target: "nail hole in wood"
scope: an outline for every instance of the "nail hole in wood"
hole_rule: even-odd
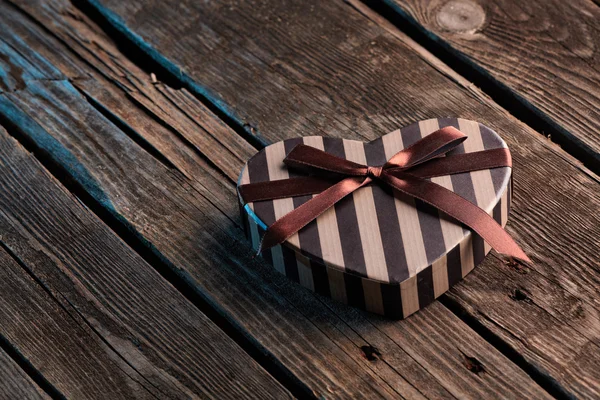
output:
[[[514,293],[510,296],[513,300],[518,301],[526,301],[526,302],[530,300],[528,294],[524,291],[520,289],[515,289]]]
[[[361,346],[361,349],[363,357],[370,361],[376,361],[381,357],[381,353],[379,352],[377,348],[370,345],[363,345],[365,346]]]
[[[471,357],[463,354],[464,359],[463,363],[466,368],[473,373],[478,375],[482,373],[486,372],[484,365],[477,359],[475,357]]]

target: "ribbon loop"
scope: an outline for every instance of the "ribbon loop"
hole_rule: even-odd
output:
[[[317,176],[313,176],[250,184],[239,186],[240,194],[246,202],[266,200],[308,194],[320,193],[279,219],[268,228],[261,242],[259,253],[263,250],[282,243],[339,201],[353,192],[375,180],[392,188],[429,204],[475,231],[499,253],[530,262],[528,257],[496,221],[482,209],[453,192],[426,179],[430,177],[501,167],[511,167],[510,153],[504,148],[450,156],[445,155],[468,137],[453,127],[446,127],[434,132],[395,154],[383,166],[366,166],[330,154],[307,145],[297,145],[283,161],[289,168],[306,168],[339,174],[342,178],[336,182]]]
[[[442,156],[463,142],[467,137],[465,134],[452,127],[445,127],[426,136],[407,148],[397,153],[385,164],[384,168],[388,169],[397,168],[407,169],[426,162],[434,158]]]

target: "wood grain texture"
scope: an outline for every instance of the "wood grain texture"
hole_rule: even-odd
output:
[[[176,268],[182,276],[212,301],[215,307],[255,341],[258,348],[278,362],[286,373],[296,375],[314,396],[332,398],[362,397],[367,398],[395,397],[420,398],[490,397],[505,394],[515,397],[523,393],[532,398],[543,398],[547,395],[521,371],[440,304],[435,304],[412,318],[411,325],[386,320],[348,308],[337,309],[338,304],[308,292],[275,273],[268,265],[253,257],[239,226],[238,211],[229,209],[236,201],[233,181],[222,183],[221,171],[206,163],[202,155],[218,149],[192,146],[192,153],[176,153],[181,138],[199,134],[193,123],[202,108],[192,96],[161,84],[151,85],[149,76],[127,61],[90,21],[71,8],[59,8],[60,3],[52,2],[52,7],[27,7],[29,12],[53,30],[69,48],[56,43],[50,49],[36,39],[27,43],[39,53],[53,60],[61,71],[80,73],[85,69],[76,57],[69,63],[57,56],[74,52],[98,68],[100,73],[89,71],[72,80],[80,92],[73,90],[65,75],[60,81],[27,81],[27,87],[4,97],[41,124],[49,137],[55,138],[57,147],[51,147],[21,123],[21,133],[64,168],[65,173],[80,183],[89,193],[140,235]],[[169,101],[186,114],[178,114],[176,127],[157,117],[150,109],[168,109]],[[131,138],[140,135],[166,155],[173,168]],[[475,357],[487,366],[487,374],[476,375],[465,364],[465,356]],[[60,155],[61,149],[69,149],[74,165]],[[93,178],[94,186],[87,184],[81,173],[82,169]],[[37,30],[30,26],[26,36],[35,38]],[[121,130],[106,119],[122,121]],[[98,63],[96,54],[111,54]],[[136,86],[119,84],[122,80],[136,82]],[[144,89],[149,94],[130,94]],[[448,336],[440,334],[447,331],[455,332]],[[5,103],[4,116],[10,106]],[[219,135],[234,134],[229,130]]]
[[[455,56],[463,58],[494,80],[513,91],[521,100],[521,104],[556,127],[562,137],[552,139],[570,146],[575,146],[577,151],[591,163],[600,163],[600,28],[598,22],[600,18],[600,8],[590,0],[561,1],[557,0],[536,0],[524,2],[517,0],[381,0],[398,13],[417,22],[425,30],[428,37],[449,48]]]
[[[0,349],[0,398],[5,399],[41,400],[50,398],[47,394],[43,392],[19,366],[4,350]]]
[[[21,178],[6,183],[4,210],[9,213],[3,241],[15,240],[12,246],[24,246],[13,250],[26,262],[37,266],[36,273],[44,280],[51,281],[55,290],[78,307],[88,323],[129,362],[144,375],[150,386],[155,386],[159,394],[177,397],[194,395],[209,396],[286,397],[286,392],[222,332],[139,257],[114,236],[108,228],[84,212],[70,196],[65,204],[60,204],[66,194],[53,187],[48,179],[37,186],[31,183],[44,174],[34,170],[30,176],[25,175],[31,170],[24,169],[19,171]],[[41,240],[50,247],[48,255],[41,254],[21,244]],[[44,198],[45,191],[25,193],[41,186],[59,198]],[[21,208],[15,206],[19,197],[27,198],[33,203],[21,202]],[[34,210],[36,197],[43,206]],[[61,251],[60,260],[52,258],[56,251]],[[223,385],[236,380],[240,385]],[[10,178],[8,166],[5,178]],[[73,252],[65,255],[65,248]],[[85,181],[90,186],[94,181]],[[27,224],[36,224],[27,229]],[[26,178],[30,179],[28,187]]]
[[[62,304],[54,299],[41,282],[34,280],[27,269],[10,255],[4,247],[4,233],[9,239],[11,228],[8,221],[11,217],[4,208],[1,213],[0,224],[3,234],[3,246],[0,250],[0,334],[24,358],[43,375],[46,380],[61,394],[70,398],[99,398],[106,396],[117,398],[155,398],[142,382],[143,377],[123,361],[116,352],[103,342],[69,304]],[[0,151],[2,163],[18,168],[15,160],[24,153],[7,135],[1,127]],[[8,152],[18,153],[11,157]]]
[[[57,184],[38,163],[2,131],[2,152],[0,180],[4,189],[0,198],[0,223],[2,227],[2,244],[10,249],[60,303],[76,312],[77,320],[88,325],[97,337],[116,352],[112,359],[122,358],[134,371],[131,382],[111,378],[110,369],[90,366],[87,375],[84,368],[73,374],[71,383],[75,389],[91,388],[82,397],[103,397],[112,391],[98,386],[100,377],[95,377],[94,370],[111,384],[116,398],[145,397],[148,390],[155,397],[187,398],[195,396],[280,398],[289,396],[273,379],[203,314],[170,285],[73,197]],[[14,323],[16,331],[13,336],[6,334],[13,343],[25,339],[24,334],[30,334],[32,344],[42,345],[39,336],[60,346],[69,344],[68,339],[51,337],[53,331],[29,332],[30,324],[27,319]],[[37,351],[49,352],[49,356],[63,357],[54,366],[78,370],[73,354],[40,346]],[[93,341],[85,338],[80,332],[74,335],[79,341],[73,348],[90,346],[92,355],[87,356],[80,349],[79,358],[93,359]],[[144,391],[118,394],[122,390],[136,386],[139,379]],[[54,372],[47,361],[43,373],[50,380]],[[56,328],[68,335],[71,331],[56,321]],[[13,295],[27,298],[27,294],[16,291]]]
[[[501,134],[512,150],[515,168],[515,200],[509,230],[536,261],[526,279],[513,272],[511,266],[490,257],[479,269],[480,274],[507,276],[506,291],[493,281],[466,281],[451,292],[462,298],[461,307],[512,349],[516,349],[526,362],[549,382],[563,385],[567,392],[593,397],[598,395],[599,352],[588,349],[598,349],[598,264],[600,217],[600,191],[597,177],[540,135],[518,122],[473,86],[392,27],[363,9],[361,14],[342,2],[256,1],[252,3],[183,3],[177,8],[149,0],[128,2],[106,1],[92,3],[113,24],[151,56],[178,73],[191,90],[205,95],[247,129],[248,133],[266,142],[303,135],[326,134],[351,138],[374,138],[415,120],[450,115],[481,121]],[[529,290],[544,298],[545,309],[526,307],[527,303],[512,302],[516,289]],[[573,346],[566,348],[548,326],[560,326],[561,332],[572,338]],[[579,312],[571,312],[564,302],[553,300],[566,298],[582,305]],[[586,353],[586,367],[569,362]],[[522,332],[536,332],[536,341],[530,341]],[[519,327],[512,325],[518,316]],[[478,294],[468,297],[467,290]],[[492,314],[496,323],[489,322]]]
[[[11,343],[21,344],[34,364],[46,378],[69,397],[102,398],[168,397],[173,398],[206,397],[280,398],[289,396],[286,391],[204,315],[178,292],[52,178],[30,155],[2,130],[0,145],[0,184],[3,189],[0,195],[0,225],[2,229],[2,242],[31,272],[57,302],[72,315],[57,317],[49,315],[45,324],[33,325],[32,318],[40,321],[44,316],[35,303],[16,304],[15,308],[32,307],[26,318],[19,319],[16,312],[6,315],[15,321],[2,325],[13,332],[3,333]],[[2,291],[16,300],[31,298],[25,288],[16,291],[14,279],[1,280],[11,284],[12,291]],[[73,329],[70,317],[86,328]],[[96,350],[99,342],[113,351]],[[71,353],[60,346],[75,349]],[[94,358],[109,359],[101,363]],[[126,363],[129,368],[124,368],[118,363]]]

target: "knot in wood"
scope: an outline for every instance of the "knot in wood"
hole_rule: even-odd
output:
[[[477,3],[470,0],[450,0],[439,8],[436,17],[438,25],[443,29],[454,32],[469,33],[474,33],[480,29],[485,23],[485,10]]]

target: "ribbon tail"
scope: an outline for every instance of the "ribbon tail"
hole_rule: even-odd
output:
[[[479,207],[448,189],[429,181],[407,174],[403,174],[401,179],[385,172],[380,178],[399,191],[421,200],[431,205],[467,226],[478,234],[493,248],[499,253],[528,262],[532,262],[519,246],[503,228],[492,217]]]
[[[282,243],[339,201],[346,196],[363,186],[371,182],[371,178],[367,177],[350,177],[339,182],[277,220],[267,230],[261,241],[258,252],[259,254],[264,250]]]

